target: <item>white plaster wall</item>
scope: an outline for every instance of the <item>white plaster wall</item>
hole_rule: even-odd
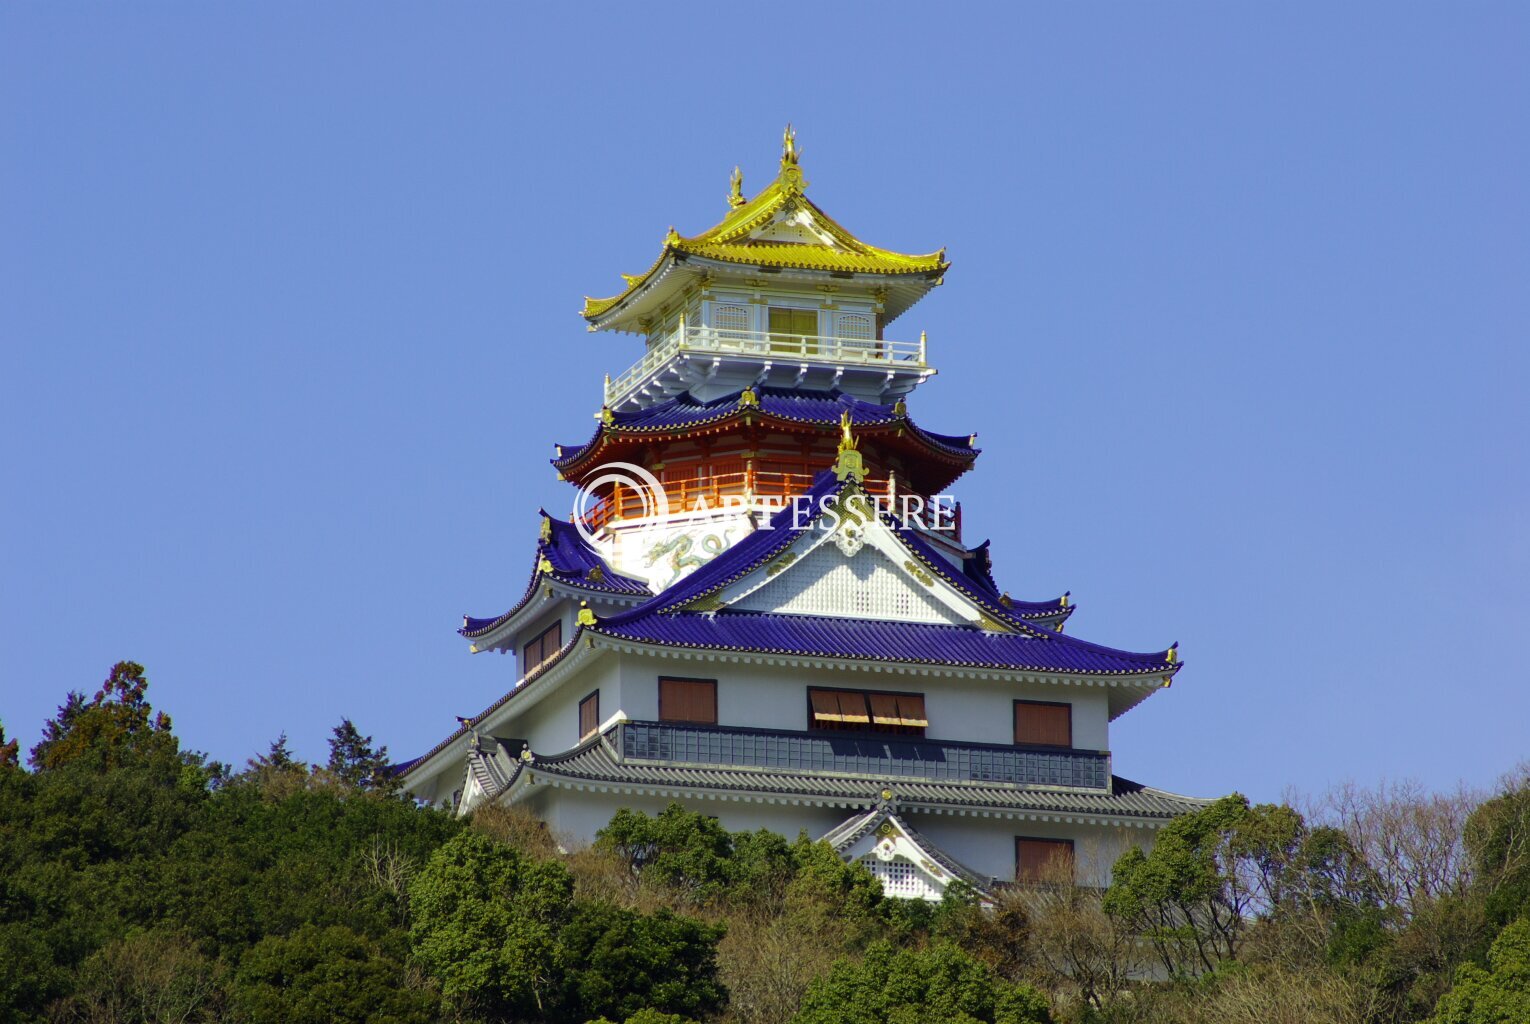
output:
[[[548,786],[527,802],[527,808],[542,817],[564,848],[574,849],[592,842],[597,832],[623,807],[653,815],[660,813],[672,802],[671,798],[646,795],[591,792]],[[814,841],[848,818],[861,812],[855,810],[749,803],[700,798],[674,800],[689,810],[715,817],[729,831],[753,831],[764,828],[782,835],[787,841],[795,841],[803,830]]]
[[[614,659],[606,658],[595,663],[585,671],[564,680],[525,711],[494,727],[493,731],[496,736],[523,738],[530,743],[532,750],[540,754],[560,753],[577,745],[579,741],[578,704],[592,692],[598,690],[600,694],[600,711],[602,723],[611,718],[620,707],[620,695],[618,667]],[[512,704],[521,697],[511,698]],[[542,686],[540,682],[531,685]]]
[[[1151,848],[1155,830],[995,818],[909,813],[906,820],[936,846],[980,874],[1010,881],[1015,875],[1015,838],[1020,837],[1070,839],[1074,841],[1078,880],[1082,885],[1109,885],[1111,868],[1117,858],[1130,844]]]
[[[955,679],[904,673],[810,669],[738,664],[730,662],[624,654],[620,656],[621,710],[632,720],[657,720],[659,676],[718,679],[718,721],[721,725],[804,731],[808,726],[807,688],[818,686],[924,693],[929,724],[927,736],[932,739],[1001,744],[1013,743],[1013,699],[1064,701],[1073,704],[1073,736],[1076,749],[1109,750],[1107,694],[1105,688],[1060,684],[1029,684]]]

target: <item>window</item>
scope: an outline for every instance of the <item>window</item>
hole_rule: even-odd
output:
[[[579,720],[579,734],[581,742],[598,731],[600,723],[599,700],[599,690],[582,699],[578,706]]]
[[[720,304],[714,307],[713,318],[720,338],[731,340],[744,340],[750,327],[750,314],[747,307],[739,305]]]
[[[768,311],[769,330],[771,335],[771,348],[773,352],[808,355],[818,353],[818,310],[770,307]]]
[[[809,689],[810,728],[843,731],[866,731],[898,733],[922,736],[927,725],[923,694],[870,692],[826,689]]]
[[[842,313],[837,316],[837,333],[843,347],[846,351],[875,355],[874,328],[872,318],[862,314]]]
[[[1016,880],[1020,882],[1060,882],[1073,880],[1074,871],[1074,844],[1072,840],[1016,837]]]
[[[527,675],[553,657],[562,648],[562,634],[561,621],[556,621],[523,648],[523,677]]]
[[[1066,703],[1016,700],[1014,704],[1014,740],[1015,744],[1066,748],[1072,748],[1071,717],[1071,705]]]
[[[716,725],[717,721],[717,684],[715,680],[659,678],[659,717],[661,721]]]

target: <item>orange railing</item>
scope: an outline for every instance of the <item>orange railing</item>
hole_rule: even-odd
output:
[[[720,460],[699,468],[690,466],[664,470],[659,475],[670,515],[738,506],[746,495],[753,495],[754,507],[785,505],[793,497],[804,494],[811,488],[815,474],[805,468],[757,468],[742,460]],[[585,517],[586,526],[592,533],[617,520],[638,518],[653,514],[653,502],[631,487],[617,484],[588,508]],[[899,499],[905,496],[918,497],[928,503],[928,497],[893,485],[893,481],[884,477],[867,477],[863,486],[870,495],[890,498],[895,515],[903,509]],[[961,534],[961,508],[958,502],[944,520],[950,527],[946,532],[959,541]]]

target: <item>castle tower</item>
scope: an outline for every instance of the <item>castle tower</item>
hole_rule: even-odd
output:
[[[968,545],[946,491],[977,459],[973,436],[930,432],[909,416],[908,396],[933,374],[924,337],[899,341],[895,322],[948,272],[944,252],[907,256],[863,243],[808,199],[794,133],[787,127],[777,178],[750,199],[735,168],[726,216],[712,229],[685,238],[670,228],[656,261],[611,298],[585,300],[588,329],[642,335],[645,352],[629,370],[605,381],[593,437],[556,450],[553,466],[581,495],[568,521],[543,513],[529,585],[505,614],[462,622],[473,651],[514,655],[505,692],[425,755],[400,767],[405,787],[418,798],[468,811],[489,800],[525,805],[570,842],[588,841],[621,806],[656,812],[673,800],[707,809],[731,828],[823,835],[847,858],[864,861],[892,894],[936,900],[956,878],[981,889],[1069,864],[1082,881],[1102,884],[1124,843],[1151,843],[1151,831],[1202,802],[1145,787],[1112,774],[1108,724],[1162,687],[1181,669],[1175,649],[1131,654],[1065,636],[1070,600],[1015,601],[995,581],[987,543]]]

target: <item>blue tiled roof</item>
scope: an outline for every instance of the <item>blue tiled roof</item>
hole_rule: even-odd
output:
[[[827,425],[839,423],[844,412],[849,411],[853,426],[862,427],[903,424],[916,436],[949,455],[970,459],[980,453],[969,436],[937,434],[918,427],[893,405],[881,405],[864,401],[835,390],[825,392],[763,387],[757,390],[758,408],[750,410],[740,404],[741,391],[705,403],[686,393],[646,409],[613,413],[610,425],[602,424],[588,442],[578,446],[560,446],[561,455],[551,461],[558,468],[573,464],[585,455],[609,431],[631,433],[658,432],[703,425],[747,411],[784,420]]]
[[[929,570],[947,580],[995,618],[1015,629],[1012,633],[989,632],[975,627],[888,622],[871,620],[723,610],[712,613],[690,613],[679,610],[699,598],[714,593],[751,572],[789,546],[801,534],[792,528],[795,511],[790,505],[772,516],[770,528],[756,531],[667,590],[634,609],[600,620],[597,632],[662,645],[851,658],[1098,674],[1171,674],[1179,668],[1165,653],[1137,654],[1091,644],[1026,621],[1019,610],[1002,605],[985,586],[940,557],[917,532],[892,524],[902,540]],[[827,472],[819,474],[805,499],[817,511],[823,499],[846,486]]]
[[[644,582],[614,572],[571,523],[553,518],[543,511],[542,515],[550,527],[549,536],[539,540],[530,580],[522,597],[511,609],[499,616],[488,618],[464,617],[463,626],[457,631],[464,637],[473,638],[483,635],[518,612],[532,595],[542,572],[540,567],[543,557],[551,564],[554,577],[585,589],[623,595],[646,596],[650,593]]]
[[[1111,649],[1052,632],[1037,630],[1036,634],[988,632],[975,627],[896,622],[849,618],[722,610],[714,613],[677,612],[660,615],[640,609],[600,621],[594,630],[607,635],[659,645],[764,653],[814,655],[838,658],[1067,673],[1167,675],[1180,666],[1167,660],[1167,652],[1140,654]]]

